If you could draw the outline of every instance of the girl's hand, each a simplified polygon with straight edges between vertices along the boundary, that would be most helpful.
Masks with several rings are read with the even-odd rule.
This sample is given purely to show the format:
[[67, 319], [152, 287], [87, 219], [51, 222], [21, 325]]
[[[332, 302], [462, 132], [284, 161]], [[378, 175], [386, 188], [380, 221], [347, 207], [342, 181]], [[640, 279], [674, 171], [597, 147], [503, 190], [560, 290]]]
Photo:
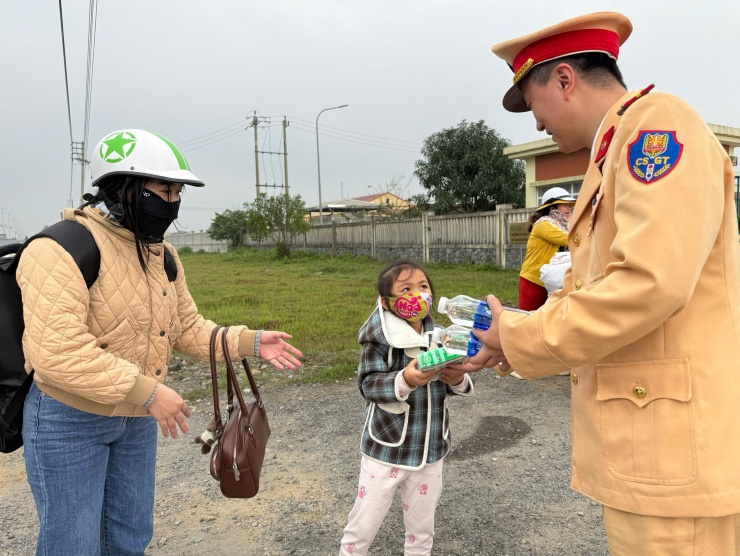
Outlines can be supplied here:
[[460, 375], [460, 374], [453, 372], [448, 372], [448, 368], [442, 368], [439, 378], [439, 381], [452, 386], [456, 386], [462, 383], [465, 377], [465, 374]]
[[278, 331], [262, 331], [260, 339], [260, 347], [258, 356], [267, 361], [278, 369], [282, 369], [287, 368], [292, 370], [303, 365], [296, 357], [304, 357], [301, 351], [284, 341], [284, 339], [289, 339], [293, 337], [286, 333]]
[[432, 371], [420, 371], [417, 367], [418, 362], [415, 358], [402, 371], [404, 380], [409, 387], [416, 387], [426, 385], [437, 376], [438, 372]]

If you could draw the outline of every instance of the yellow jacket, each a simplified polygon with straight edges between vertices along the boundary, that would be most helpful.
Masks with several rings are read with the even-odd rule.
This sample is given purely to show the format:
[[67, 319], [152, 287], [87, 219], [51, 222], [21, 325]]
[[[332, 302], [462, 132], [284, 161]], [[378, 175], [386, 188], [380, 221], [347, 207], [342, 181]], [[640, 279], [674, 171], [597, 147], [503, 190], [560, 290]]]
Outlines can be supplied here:
[[[81, 410], [101, 415], [138, 416], [147, 415], [145, 404], [156, 384], [165, 378], [172, 348], [198, 359], [208, 359], [210, 334], [216, 324], [201, 317], [187, 288], [183, 269], [175, 249], [169, 245], [177, 266], [177, 279], [171, 283], [166, 276], [161, 247], [153, 246], [157, 251], [149, 258], [149, 274], [145, 275], [139, 263], [132, 233], [111, 223], [97, 210], [88, 207], [83, 210], [66, 209], [64, 219], [78, 221], [91, 232], [99, 248], [101, 260], [98, 278], [89, 290], [72, 256], [52, 239], [40, 238], [30, 243], [21, 256], [16, 276], [22, 292], [25, 329], [23, 336], [23, 346], [27, 371], [35, 370], [34, 380], [41, 390], [59, 401]], [[241, 357], [253, 355], [255, 333], [242, 326], [230, 327], [228, 334], [230, 352]]]
[[[668, 94], [651, 93], [633, 103], [621, 117], [616, 112], [634, 94], [627, 94], [608, 112], [599, 132], [595, 150], [600, 150], [602, 136], [614, 125], [614, 134], [604, 158], [590, 162], [570, 223], [569, 242], [573, 265], [565, 276], [563, 289], [555, 292], [541, 309], [528, 316], [506, 311], [501, 318], [501, 341], [508, 361], [523, 377], [532, 379], [571, 369], [573, 465], [572, 487], [607, 506], [642, 515], [690, 517], [721, 516], [740, 513], [740, 289], [740, 250], [734, 196], [733, 170], [728, 155], [698, 114], [681, 100]], [[661, 158], [651, 169], [631, 153], [640, 148], [655, 155], [649, 135], [664, 139], [674, 132], [671, 140], [683, 145], [677, 157]]]
[[520, 272], [520, 276], [534, 283], [545, 287], [540, 277], [540, 270], [543, 265], [548, 263], [560, 247], [567, 247], [567, 232], [546, 218], [535, 223], [527, 241], [525, 257]]

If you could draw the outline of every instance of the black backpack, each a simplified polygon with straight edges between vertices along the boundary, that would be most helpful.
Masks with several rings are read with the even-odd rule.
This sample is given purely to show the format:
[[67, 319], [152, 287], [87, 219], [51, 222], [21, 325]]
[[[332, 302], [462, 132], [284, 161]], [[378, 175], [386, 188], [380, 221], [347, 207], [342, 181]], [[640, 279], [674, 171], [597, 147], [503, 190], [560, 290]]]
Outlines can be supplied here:
[[[22, 435], [23, 405], [27, 394], [33, 381], [33, 371], [27, 375], [24, 366], [25, 362], [22, 345], [22, 336], [24, 328], [23, 313], [21, 293], [15, 275], [21, 253], [29, 243], [35, 239], [44, 237], [52, 239], [61, 245], [71, 255], [78, 266], [89, 289], [97, 279], [100, 266], [100, 254], [92, 234], [82, 225], [72, 221], [63, 220], [30, 237], [24, 244], [17, 243], [0, 246], [0, 339], [3, 348], [0, 360], [0, 452], [9, 453], [18, 449], [23, 443]], [[169, 281], [175, 281], [177, 274], [177, 270], [174, 258], [168, 249], [164, 251], [165, 258], [164, 265]]]

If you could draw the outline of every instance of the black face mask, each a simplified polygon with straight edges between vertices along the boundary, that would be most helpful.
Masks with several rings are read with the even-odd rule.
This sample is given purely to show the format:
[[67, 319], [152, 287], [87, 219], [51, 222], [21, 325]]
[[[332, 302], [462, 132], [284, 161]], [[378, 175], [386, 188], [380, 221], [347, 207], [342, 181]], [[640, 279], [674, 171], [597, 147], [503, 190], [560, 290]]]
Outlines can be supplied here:
[[173, 221], [177, 219], [180, 203], [180, 201], [168, 202], [163, 199], [157, 194], [145, 189], [142, 193], [142, 197], [139, 206], [141, 213], [140, 224], [144, 233], [151, 237], [156, 242], [161, 242], [166, 231]]

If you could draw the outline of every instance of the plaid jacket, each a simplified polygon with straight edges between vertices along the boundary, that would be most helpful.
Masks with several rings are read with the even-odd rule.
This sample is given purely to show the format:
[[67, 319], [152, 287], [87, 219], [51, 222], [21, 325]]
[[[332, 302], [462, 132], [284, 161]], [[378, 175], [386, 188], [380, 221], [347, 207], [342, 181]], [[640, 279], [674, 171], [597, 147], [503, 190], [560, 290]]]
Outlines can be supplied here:
[[[403, 400], [396, 389], [396, 377], [412, 360], [415, 355], [430, 348], [434, 323], [431, 316], [424, 318], [422, 335], [418, 334], [407, 322], [388, 311], [383, 310], [378, 302], [378, 306], [361, 328], [359, 335], [362, 352], [358, 370], [358, 385], [361, 393], [366, 400], [366, 419], [362, 435], [361, 452], [371, 459], [402, 468], [417, 469], [440, 460], [449, 452], [451, 441], [448, 411], [444, 404], [448, 394], [457, 394], [450, 386], [436, 380], [415, 389]], [[468, 390], [460, 395], [471, 395], [473, 391], [472, 380]]]

